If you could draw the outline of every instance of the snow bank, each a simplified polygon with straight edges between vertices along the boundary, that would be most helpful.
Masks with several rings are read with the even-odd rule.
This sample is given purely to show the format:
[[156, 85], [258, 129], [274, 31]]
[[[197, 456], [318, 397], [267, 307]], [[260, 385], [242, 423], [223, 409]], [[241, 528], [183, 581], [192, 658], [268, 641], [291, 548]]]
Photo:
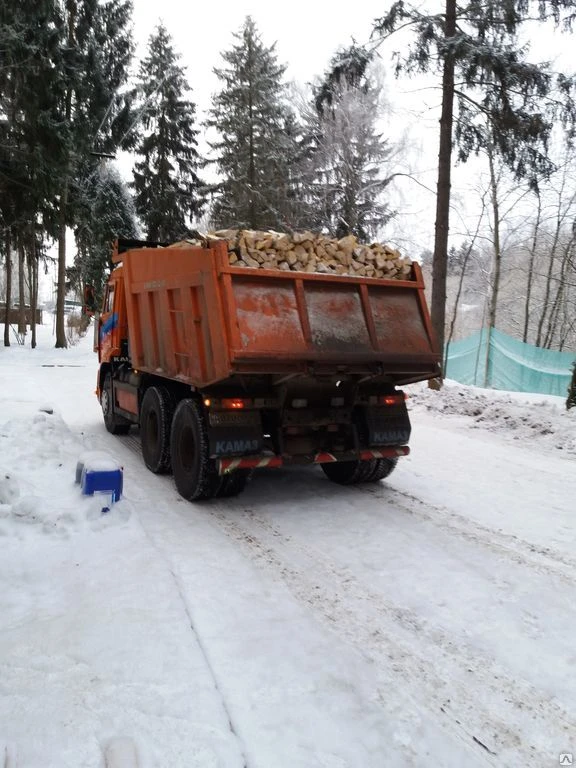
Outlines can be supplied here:
[[111, 456], [101, 452], [82, 452], [82, 444], [55, 409], [36, 411], [31, 403], [19, 408], [20, 414], [0, 424], [0, 535], [22, 537], [22, 525], [38, 526], [42, 533], [64, 536], [81, 529], [87, 524], [95, 524], [99, 527], [126, 521], [130, 516], [130, 504], [125, 502], [118, 508], [113, 518], [101, 519], [101, 499], [82, 496], [78, 487], [74, 488], [78, 455], [89, 457], [92, 465], [116, 468], [119, 464]]
[[425, 383], [410, 386], [405, 389], [409, 395], [408, 406], [416, 414], [421, 409], [451, 417], [468, 417], [468, 426], [472, 429], [481, 429], [500, 434], [504, 439], [526, 442], [535, 450], [562, 451], [568, 455], [576, 455], [576, 409], [566, 410], [564, 398], [552, 396], [485, 390], [447, 380], [444, 387], [439, 391], [430, 390]]

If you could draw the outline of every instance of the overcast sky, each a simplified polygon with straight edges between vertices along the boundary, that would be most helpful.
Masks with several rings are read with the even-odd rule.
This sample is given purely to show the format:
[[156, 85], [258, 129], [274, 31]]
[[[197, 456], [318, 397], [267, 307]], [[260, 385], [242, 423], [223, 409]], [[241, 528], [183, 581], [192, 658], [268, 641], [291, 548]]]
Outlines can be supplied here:
[[238, 31], [247, 15], [253, 16], [266, 46], [276, 42], [279, 61], [288, 65], [287, 78], [304, 82], [323, 72], [331, 56], [339, 46], [349, 44], [353, 38], [363, 44], [369, 39], [374, 19], [384, 13], [388, 3], [381, 0], [361, 0], [340, 5], [336, 2], [324, 0], [291, 0], [287, 2], [275, 2], [268, 0], [221, 0], [187, 5], [181, 0], [134, 0], [135, 37], [139, 45], [144, 44], [160, 19], [164, 22], [188, 71], [189, 83], [203, 96], [205, 91], [212, 92], [216, 87], [212, 72], [213, 67], [221, 65], [220, 52], [230, 48], [233, 41], [232, 34]]

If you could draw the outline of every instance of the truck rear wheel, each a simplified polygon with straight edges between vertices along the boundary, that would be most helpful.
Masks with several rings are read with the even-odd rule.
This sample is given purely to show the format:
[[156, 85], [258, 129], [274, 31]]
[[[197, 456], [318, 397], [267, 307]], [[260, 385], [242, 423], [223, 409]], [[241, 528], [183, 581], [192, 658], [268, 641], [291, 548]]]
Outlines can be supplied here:
[[321, 465], [322, 469], [329, 480], [342, 485], [353, 485], [365, 482], [376, 482], [386, 477], [392, 472], [396, 465], [397, 459], [385, 459], [372, 459], [365, 461], [357, 461], [326, 463]]
[[398, 460], [397, 458], [382, 458], [374, 460], [375, 464], [373, 472], [369, 476], [365, 478], [365, 482], [377, 482], [389, 476], [396, 467]]
[[131, 422], [115, 414], [114, 409], [113, 383], [111, 373], [106, 373], [100, 397], [101, 408], [102, 408], [104, 422], [107, 430], [112, 434], [118, 435], [127, 434], [131, 426]]
[[238, 495], [244, 490], [247, 482], [251, 474], [251, 470], [237, 470], [222, 477], [222, 482], [215, 495], [219, 498], [226, 498]]
[[217, 494], [223, 480], [218, 474], [215, 461], [209, 458], [209, 445], [204, 415], [200, 403], [192, 399], [184, 399], [179, 402], [173, 416], [170, 440], [172, 470], [177, 490], [185, 498], [191, 501], [208, 499]]
[[163, 386], [153, 386], [146, 390], [142, 403], [140, 413], [140, 432], [143, 458], [146, 465], [153, 473], [160, 474], [169, 472], [171, 467], [170, 442], [170, 434], [172, 419], [174, 411], [174, 400], [169, 390]]

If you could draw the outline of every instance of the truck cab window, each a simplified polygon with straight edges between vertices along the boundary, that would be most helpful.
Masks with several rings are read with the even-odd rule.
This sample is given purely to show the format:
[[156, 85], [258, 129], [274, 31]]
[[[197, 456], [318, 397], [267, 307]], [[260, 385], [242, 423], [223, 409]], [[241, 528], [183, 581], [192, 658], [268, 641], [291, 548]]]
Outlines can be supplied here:
[[105, 312], [110, 314], [113, 310], [114, 304], [114, 286], [109, 284], [107, 291], [105, 306]]

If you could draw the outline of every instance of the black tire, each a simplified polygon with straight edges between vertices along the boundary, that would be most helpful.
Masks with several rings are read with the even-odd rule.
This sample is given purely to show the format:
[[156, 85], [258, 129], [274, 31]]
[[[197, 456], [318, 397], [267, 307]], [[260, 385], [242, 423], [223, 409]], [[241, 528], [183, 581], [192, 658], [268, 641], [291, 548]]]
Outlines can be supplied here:
[[186, 499], [192, 501], [212, 498], [219, 491], [223, 478], [218, 474], [215, 461], [209, 458], [209, 446], [204, 416], [201, 404], [193, 399], [184, 399], [179, 402], [173, 415], [170, 442], [170, 446], [173, 475], [178, 492]]
[[112, 377], [110, 373], [106, 373], [100, 399], [104, 421], [106, 428], [111, 434], [118, 435], [127, 434], [131, 426], [131, 422], [124, 418], [115, 414], [114, 409], [114, 403], [112, 383]]
[[342, 485], [353, 485], [361, 482], [361, 477], [366, 473], [369, 468], [369, 462], [355, 461], [339, 462], [321, 464], [322, 469], [329, 480]]
[[252, 473], [251, 470], [238, 470], [223, 476], [221, 484], [216, 493], [215, 496], [219, 498], [226, 498], [239, 495], [245, 488], [246, 484]]
[[163, 386], [154, 386], [146, 390], [140, 410], [140, 433], [143, 459], [148, 469], [157, 474], [169, 473], [171, 467], [170, 442], [170, 433], [174, 409], [174, 400], [169, 389]]
[[329, 463], [322, 464], [322, 469], [329, 480], [342, 485], [354, 485], [366, 482], [376, 482], [386, 477], [392, 472], [396, 465], [398, 459], [385, 459], [372, 459], [364, 461], [356, 461]]
[[397, 458], [383, 458], [375, 460], [376, 467], [372, 475], [367, 478], [366, 482], [377, 482], [388, 477], [396, 467], [398, 460]]

